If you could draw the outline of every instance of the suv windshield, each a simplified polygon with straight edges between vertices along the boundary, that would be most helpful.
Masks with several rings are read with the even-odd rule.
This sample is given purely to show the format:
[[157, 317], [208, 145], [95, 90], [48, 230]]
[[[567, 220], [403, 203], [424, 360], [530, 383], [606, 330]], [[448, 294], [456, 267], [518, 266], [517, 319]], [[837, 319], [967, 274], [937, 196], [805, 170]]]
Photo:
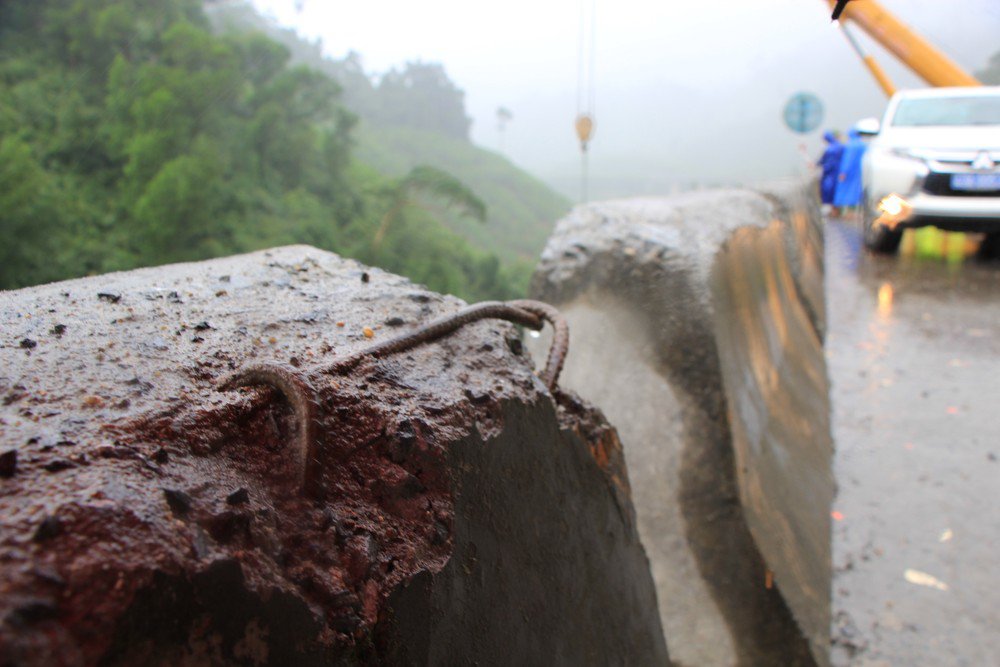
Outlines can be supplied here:
[[1000, 125], [1000, 97], [969, 96], [965, 97], [912, 99], [900, 101], [891, 124], [898, 127]]

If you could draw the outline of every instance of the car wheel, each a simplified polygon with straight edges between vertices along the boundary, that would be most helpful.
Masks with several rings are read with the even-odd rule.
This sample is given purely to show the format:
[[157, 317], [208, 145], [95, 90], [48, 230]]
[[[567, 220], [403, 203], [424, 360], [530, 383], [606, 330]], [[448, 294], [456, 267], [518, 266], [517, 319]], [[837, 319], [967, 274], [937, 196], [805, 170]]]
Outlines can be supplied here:
[[1000, 232], [988, 233], [981, 243], [978, 253], [978, 258], [988, 260], [1000, 260]]
[[876, 225], [874, 221], [878, 218], [878, 213], [867, 196], [863, 197], [862, 212], [863, 235], [865, 246], [874, 252], [882, 254], [893, 254], [898, 250], [902, 237], [902, 231], [891, 230], [883, 224]]

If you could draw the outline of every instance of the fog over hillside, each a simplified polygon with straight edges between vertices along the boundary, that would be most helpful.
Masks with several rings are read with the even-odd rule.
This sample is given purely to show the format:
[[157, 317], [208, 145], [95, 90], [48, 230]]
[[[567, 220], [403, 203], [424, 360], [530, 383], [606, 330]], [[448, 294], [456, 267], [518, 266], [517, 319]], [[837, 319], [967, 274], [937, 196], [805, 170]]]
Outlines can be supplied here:
[[[798, 91], [812, 91], [826, 103], [825, 127], [845, 128], [861, 117], [880, 114], [886, 100], [829, 17], [829, 11], [820, 0], [702, 0], [696, 3], [594, 0], [597, 17], [595, 70], [596, 129], [591, 151], [591, 197], [662, 193], [681, 186], [753, 181], [793, 173], [805, 164], [798, 145], [804, 140], [783, 127], [781, 109], [790, 95]], [[571, 124], [577, 111], [577, 72], [581, 6], [589, 9], [591, 0], [556, 0], [544, 3], [513, 0], [501, 6], [438, 0], [415, 3], [369, 3], [356, 7], [313, 0], [300, 0], [298, 11], [290, 0], [255, 0], [255, 4], [311, 36], [321, 38], [328, 53], [340, 57], [350, 49], [362, 53], [367, 70], [381, 71], [415, 58], [443, 62], [449, 75], [465, 92], [475, 142], [499, 151], [501, 143], [494, 114], [501, 104], [514, 112], [503, 139], [503, 153], [572, 197], [579, 195], [579, 152]], [[882, 4], [971, 72], [983, 67], [991, 54], [1000, 50], [1000, 3], [995, 0], [882, 0]], [[859, 30], [854, 31], [900, 87], [920, 86], [920, 81]], [[808, 153], [820, 151], [819, 132], [804, 138]]]

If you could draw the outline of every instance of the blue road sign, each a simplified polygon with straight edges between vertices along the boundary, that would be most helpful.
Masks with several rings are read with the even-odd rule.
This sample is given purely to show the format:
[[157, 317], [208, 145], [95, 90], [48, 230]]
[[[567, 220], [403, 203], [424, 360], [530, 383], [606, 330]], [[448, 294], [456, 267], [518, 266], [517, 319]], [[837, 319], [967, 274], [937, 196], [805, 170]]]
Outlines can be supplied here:
[[784, 108], [784, 120], [787, 126], [795, 132], [802, 134], [808, 133], [816, 129], [822, 121], [824, 112], [822, 103], [818, 97], [811, 93], [800, 92], [791, 97]]

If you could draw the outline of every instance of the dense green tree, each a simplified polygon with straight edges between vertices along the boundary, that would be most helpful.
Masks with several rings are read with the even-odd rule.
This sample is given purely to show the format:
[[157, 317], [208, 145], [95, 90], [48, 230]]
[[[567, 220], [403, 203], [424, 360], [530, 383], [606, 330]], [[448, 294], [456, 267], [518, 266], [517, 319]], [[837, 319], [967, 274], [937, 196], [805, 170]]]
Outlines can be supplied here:
[[989, 61], [984, 69], [976, 73], [978, 79], [983, 83], [989, 85], [1000, 85], [1000, 50], [992, 55]]
[[[444, 225], [475, 247], [498, 255], [501, 263], [521, 288], [525, 289], [536, 258], [548, 237], [553, 222], [569, 209], [570, 202], [496, 153], [471, 144], [465, 133], [455, 137], [418, 127], [419, 123], [403, 125], [382, 119], [377, 76], [365, 72], [361, 55], [353, 52], [340, 59], [325, 55], [323, 44], [318, 40], [309, 40], [256, 13], [246, 0], [222, 0], [207, 4], [213, 27], [221, 34], [260, 31], [289, 49], [293, 64], [304, 64], [335, 79], [341, 86], [340, 102], [360, 119], [351, 132], [354, 155], [385, 175], [400, 178], [417, 165], [430, 165], [454, 174], [460, 174], [463, 180], [489, 207], [488, 223], [484, 224], [451, 210], [438, 210], [439, 216]], [[418, 95], [407, 95], [405, 100], [396, 100], [396, 104], [418, 107], [422, 104]], [[455, 87], [451, 85], [442, 87], [446, 95]], [[430, 99], [431, 105], [437, 105], [439, 100]]]
[[[457, 180], [439, 170], [418, 167], [406, 179], [391, 180], [357, 162], [352, 156], [352, 132], [357, 118], [341, 104], [341, 87], [324, 72], [292, 64], [289, 49], [258, 34], [213, 34], [197, 0], [5, 0], [0, 3], [0, 236], [0, 289], [115, 269], [210, 257], [286, 243], [307, 243], [382, 264], [437, 289], [476, 298], [510, 295], [510, 278], [492, 255], [475, 251], [426, 213], [426, 194], [462, 207], [475, 218], [485, 218], [483, 203]], [[424, 191], [423, 208], [413, 205], [417, 191]]]
[[376, 118], [379, 122], [433, 131], [445, 136], [467, 140], [471, 122], [465, 112], [464, 93], [451, 82], [440, 63], [408, 62], [402, 71], [392, 69], [381, 77], [377, 89], [378, 107]]
[[422, 206], [420, 197], [441, 201], [446, 205], [459, 209], [461, 213], [482, 222], [486, 221], [486, 205], [464, 183], [446, 172], [427, 165], [416, 166], [405, 176], [385, 186], [383, 198], [387, 206], [373, 238], [373, 248], [377, 250], [381, 245], [393, 222], [410, 206]]
[[3, 241], [0, 245], [0, 284], [16, 286], [42, 281], [50, 277], [51, 257], [56, 249], [52, 233], [57, 224], [54, 215], [53, 185], [50, 177], [38, 162], [29, 144], [13, 135], [0, 138], [0, 222], [3, 228]]

